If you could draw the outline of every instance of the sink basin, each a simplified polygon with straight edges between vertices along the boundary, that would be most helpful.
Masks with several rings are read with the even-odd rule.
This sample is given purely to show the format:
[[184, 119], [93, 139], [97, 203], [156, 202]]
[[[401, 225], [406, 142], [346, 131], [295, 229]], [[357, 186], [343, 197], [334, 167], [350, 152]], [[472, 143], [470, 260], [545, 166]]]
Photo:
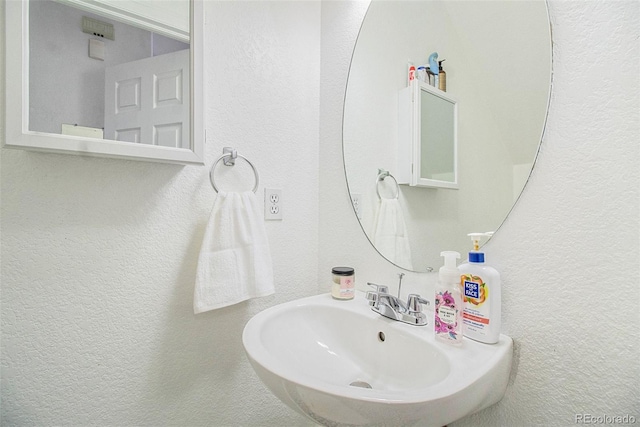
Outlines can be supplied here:
[[335, 300], [328, 293], [285, 303], [260, 312], [249, 321], [243, 330], [243, 343], [250, 363], [260, 378], [275, 395], [291, 408], [323, 425], [366, 426], [386, 425], [401, 426], [442, 426], [476, 412], [498, 402], [506, 390], [512, 359], [512, 339], [501, 334], [498, 344], [489, 345], [465, 339], [462, 346], [457, 348], [435, 341], [432, 321], [426, 326], [414, 326], [391, 320], [374, 313], [362, 293], [358, 292], [352, 301]]

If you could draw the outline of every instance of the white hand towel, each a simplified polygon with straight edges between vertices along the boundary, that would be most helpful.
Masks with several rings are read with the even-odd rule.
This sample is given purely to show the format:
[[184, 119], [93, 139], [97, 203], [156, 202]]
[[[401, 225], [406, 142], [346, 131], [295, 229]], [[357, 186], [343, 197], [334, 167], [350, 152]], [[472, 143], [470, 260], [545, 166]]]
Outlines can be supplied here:
[[394, 263], [404, 268], [412, 269], [411, 253], [407, 231], [400, 204], [397, 199], [389, 199], [385, 198], [380, 201], [374, 222], [373, 244], [381, 254]]
[[250, 298], [266, 296], [274, 293], [273, 267], [260, 204], [253, 192], [220, 192], [215, 200], [206, 229], [198, 261], [194, 298], [194, 314], [235, 304]]

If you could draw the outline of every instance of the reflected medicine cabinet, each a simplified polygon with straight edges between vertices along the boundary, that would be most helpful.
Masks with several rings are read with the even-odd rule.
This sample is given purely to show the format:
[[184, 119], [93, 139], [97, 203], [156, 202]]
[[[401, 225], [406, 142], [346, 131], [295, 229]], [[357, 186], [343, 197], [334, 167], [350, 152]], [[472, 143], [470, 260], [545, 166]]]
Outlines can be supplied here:
[[399, 184], [422, 187], [458, 189], [457, 152], [457, 101], [447, 93], [433, 87], [419, 80], [413, 80], [411, 85], [399, 91], [398, 100], [398, 167], [397, 178]]

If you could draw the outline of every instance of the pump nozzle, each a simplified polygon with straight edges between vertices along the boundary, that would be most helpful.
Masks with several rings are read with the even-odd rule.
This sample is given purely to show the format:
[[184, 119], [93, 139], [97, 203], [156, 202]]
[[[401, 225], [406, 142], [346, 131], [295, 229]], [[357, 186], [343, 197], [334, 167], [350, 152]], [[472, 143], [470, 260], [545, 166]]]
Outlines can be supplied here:
[[460, 253], [453, 251], [444, 251], [440, 254], [444, 259], [444, 264], [439, 270], [439, 276], [440, 280], [444, 283], [455, 283], [457, 280], [459, 283], [460, 274], [457, 268], [456, 263], [456, 259], [460, 259]]
[[471, 239], [473, 243], [474, 249], [473, 247], [474, 252], [479, 250], [480, 242], [481, 238], [487, 234], [483, 233], [469, 233], [468, 236], [472, 238]]
[[459, 253], [455, 251], [444, 251], [442, 252], [441, 252], [440, 256], [444, 257], [444, 264], [443, 268], [450, 269], [456, 269], [456, 259], [460, 259], [460, 253]]
[[480, 241], [482, 237], [488, 237], [488, 238], [492, 237], [494, 233], [493, 231], [488, 231], [490, 232], [478, 233], [471, 233], [467, 234], [471, 239], [473, 243], [474, 249], [472, 250], [477, 251], [479, 251]]

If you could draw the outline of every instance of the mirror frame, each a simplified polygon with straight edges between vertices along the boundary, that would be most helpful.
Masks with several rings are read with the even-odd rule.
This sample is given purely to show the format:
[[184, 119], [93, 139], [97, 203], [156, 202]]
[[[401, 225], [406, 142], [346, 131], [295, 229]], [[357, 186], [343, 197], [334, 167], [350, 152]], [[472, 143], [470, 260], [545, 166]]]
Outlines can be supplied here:
[[190, 91], [191, 95], [190, 116], [190, 149], [176, 148], [66, 135], [53, 134], [29, 130], [29, 0], [10, 0], [5, 3], [5, 55], [6, 60], [5, 81], [5, 139], [2, 147], [57, 153], [171, 163], [186, 164], [204, 164], [204, 98], [202, 90], [195, 90], [203, 88], [203, 44], [204, 22], [203, 0], [190, 0]]

